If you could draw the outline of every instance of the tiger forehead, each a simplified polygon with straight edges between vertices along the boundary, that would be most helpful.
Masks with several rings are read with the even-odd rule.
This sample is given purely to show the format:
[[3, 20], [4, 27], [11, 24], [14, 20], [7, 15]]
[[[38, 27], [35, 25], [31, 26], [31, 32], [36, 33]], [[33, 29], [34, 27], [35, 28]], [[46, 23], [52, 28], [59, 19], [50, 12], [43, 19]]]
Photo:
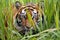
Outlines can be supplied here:
[[38, 9], [39, 8], [35, 5], [29, 4], [30, 5], [25, 5], [27, 6], [23, 5], [19, 8], [21, 9], [25, 9], [28, 8], [32, 9], [30, 8], [34, 9]]
[[20, 6], [20, 10], [21, 12], [24, 8], [26, 11], [26, 9], [34, 11], [32, 10], [36, 9], [37, 11], [36, 7], [28, 6], [22, 6], [21, 8]]

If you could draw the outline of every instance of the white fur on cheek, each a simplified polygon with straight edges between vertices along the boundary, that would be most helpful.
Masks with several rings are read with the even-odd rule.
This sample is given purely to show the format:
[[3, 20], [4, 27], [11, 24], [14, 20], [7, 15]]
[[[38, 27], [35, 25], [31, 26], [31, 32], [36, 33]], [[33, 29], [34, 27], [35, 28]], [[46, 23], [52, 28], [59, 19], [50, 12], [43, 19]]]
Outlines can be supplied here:
[[25, 9], [23, 9], [22, 12], [23, 15], [26, 15]]
[[37, 10], [35, 8], [33, 12], [32, 10], [32, 18], [36, 16], [37, 16]]
[[37, 13], [37, 10], [35, 8], [33, 12], [36, 13]]

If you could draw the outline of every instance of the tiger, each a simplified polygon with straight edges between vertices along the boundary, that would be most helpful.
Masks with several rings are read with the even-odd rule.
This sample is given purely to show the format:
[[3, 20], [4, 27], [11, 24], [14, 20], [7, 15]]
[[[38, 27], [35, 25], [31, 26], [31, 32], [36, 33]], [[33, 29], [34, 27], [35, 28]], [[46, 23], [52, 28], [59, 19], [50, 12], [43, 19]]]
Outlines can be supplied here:
[[[14, 27], [18, 30], [19, 33], [23, 33], [24, 34], [29, 31], [30, 31], [30, 29], [33, 30], [34, 30], [34, 27], [31, 27], [28, 19], [26, 10], [28, 10], [28, 11], [31, 16], [33, 21], [36, 21], [34, 22], [38, 25], [40, 21], [40, 15], [42, 19], [42, 23], [44, 20], [44, 16], [42, 12], [39, 13], [39, 5], [38, 4], [28, 3], [26, 5], [22, 5], [19, 1], [16, 1], [14, 7], [13, 11], [14, 9], [13, 22]], [[31, 28], [32, 28], [33, 29], [31, 29]]]

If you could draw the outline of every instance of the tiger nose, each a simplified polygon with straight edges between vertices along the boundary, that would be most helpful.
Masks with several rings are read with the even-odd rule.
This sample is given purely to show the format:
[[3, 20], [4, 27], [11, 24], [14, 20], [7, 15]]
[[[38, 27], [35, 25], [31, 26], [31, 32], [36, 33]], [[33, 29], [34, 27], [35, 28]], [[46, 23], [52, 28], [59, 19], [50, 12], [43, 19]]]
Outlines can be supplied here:
[[28, 19], [26, 19], [25, 24], [27, 27], [31, 27], [30, 23], [29, 23]]

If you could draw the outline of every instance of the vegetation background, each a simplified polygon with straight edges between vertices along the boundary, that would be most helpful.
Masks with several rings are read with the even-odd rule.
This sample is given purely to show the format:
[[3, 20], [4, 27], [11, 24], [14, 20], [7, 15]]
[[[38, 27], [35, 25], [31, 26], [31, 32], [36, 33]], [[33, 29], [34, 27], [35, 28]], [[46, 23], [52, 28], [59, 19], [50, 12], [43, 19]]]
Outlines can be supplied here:
[[[60, 40], [60, 0], [0, 0], [0, 40]], [[45, 16], [44, 21], [44, 25], [40, 23], [39, 27], [40, 29], [39, 30], [40, 32], [36, 34], [32, 35], [31, 34], [26, 36], [27, 35], [24, 36], [20, 35], [15, 29], [12, 24], [12, 19], [13, 15], [11, 6], [17, 1], [19, 1], [24, 5], [29, 2], [36, 3], [34, 4], [39, 3], [40, 5], [42, 1], [44, 5], [44, 16], [45, 14], [44, 18]], [[5, 27], [5, 25], [4, 25], [6, 20], [7, 20], [8, 26], [9, 27]]]

